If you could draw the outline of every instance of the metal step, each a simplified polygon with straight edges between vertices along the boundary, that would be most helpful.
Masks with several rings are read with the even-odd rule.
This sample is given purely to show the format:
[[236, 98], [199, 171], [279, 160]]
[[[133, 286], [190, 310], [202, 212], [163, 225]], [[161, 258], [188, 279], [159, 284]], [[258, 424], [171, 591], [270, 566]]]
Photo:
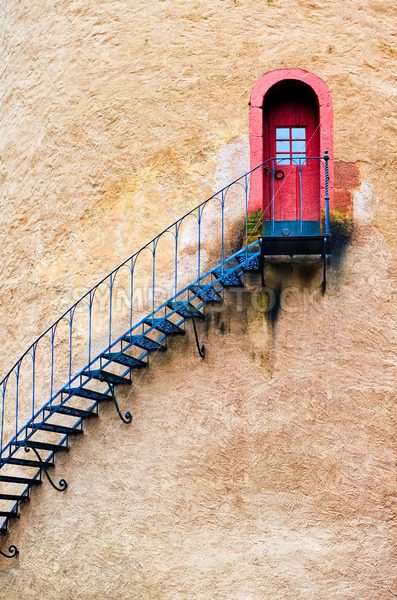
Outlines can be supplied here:
[[243, 287], [243, 284], [239, 276], [236, 271], [225, 269], [224, 268], [223, 273], [221, 269], [216, 269], [213, 273], [220, 282], [223, 287]]
[[251, 272], [260, 272], [261, 266], [261, 261], [259, 255], [250, 256], [243, 253], [236, 257], [241, 267], [244, 271]]
[[98, 402], [112, 400], [110, 395], [99, 392], [81, 387], [77, 388], [71, 388], [67, 390], [69, 397], [75, 396], [80, 397]]
[[195, 285], [188, 288], [201, 300], [208, 303], [218, 303], [222, 302], [222, 298], [218, 292], [210, 285], [201, 286], [199, 285]]
[[167, 335], [185, 334], [185, 332], [182, 328], [165, 318], [156, 318], [152, 319], [148, 318], [143, 322], [150, 326]]
[[60, 451], [68, 451], [69, 449], [67, 445], [56, 444], [28, 439], [29, 440], [19, 441], [15, 442], [13, 445], [17, 447], [23, 447], [25, 446], [39, 450], [43, 450], [55, 452]]
[[0, 493], [0, 500], [15, 501], [25, 501], [29, 500], [29, 495], [24, 493], [17, 495], [19, 494], [14, 494]]
[[1, 511], [0, 509], [0, 517], [13, 518], [19, 518], [19, 514], [15, 511]]
[[140, 360], [136, 358], [130, 356], [124, 353], [120, 352], [121, 353], [106, 353], [101, 356], [107, 360], [113, 361], [124, 366], [128, 367], [132, 369], [137, 368], [147, 367], [148, 363]]
[[[39, 469], [43, 467], [40, 462], [36, 460], [21, 458], [12, 457], [1, 459], [1, 464], [8, 464], [22, 466], [30, 467]], [[45, 460], [43, 462], [49, 467], [55, 466], [52, 462]]]
[[73, 427], [69, 427], [51, 423], [44, 422], [36, 424], [32, 424], [27, 427], [34, 430], [46, 431], [63, 434], [72, 435], [82, 434], [83, 432], [82, 428]]
[[32, 477], [34, 478], [17, 476], [9, 475], [11, 476], [4, 475], [0, 475], [0, 482], [9, 483], [21, 484], [26, 485], [38, 485], [42, 483], [42, 480], [38, 477]]
[[23, 485], [40, 485], [42, 482], [40, 478], [38, 477], [21, 477], [18, 475], [0, 475], [0, 483], [17, 483]]
[[168, 302], [167, 307], [173, 310], [181, 316], [185, 318], [196, 318], [201, 320], [205, 320], [205, 315], [198, 310], [195, 306], [188, 302], [181, 302]]
[[97, 369], [99, 370], [85, 371], [84, 370], [83, 375], [90, 377], [99, 381], [109, 383], [113, 385], [131, 385], [131, 380], [125, 377], [106, 371], [102, 369]]
[[93, 409], [97, 407], [97, 402], [90, 409], [86, 410], [66, 405], [54, 405], [45, 409], [54, 414], [61, 414], [74, 417], [83, 418], [97, 417], [98, 413]]
[[132, 336], [130, 335], [125, 335], [122, 339], [126, 342], [134, 345], [148, 352], [159, 351], [166, 351], [166, 346], [143, 335], [136, 335]]
[[270, 236], [262, 237], [261, 247], [264, 256], [286, 255], [290, 256], [297, 255], [320, 255], [324, 253], [330, 254], [332, 250], [331, 245], [331, 236], [327, 235], [317, 235], [309, 236], [299, 235], [297, 236]]

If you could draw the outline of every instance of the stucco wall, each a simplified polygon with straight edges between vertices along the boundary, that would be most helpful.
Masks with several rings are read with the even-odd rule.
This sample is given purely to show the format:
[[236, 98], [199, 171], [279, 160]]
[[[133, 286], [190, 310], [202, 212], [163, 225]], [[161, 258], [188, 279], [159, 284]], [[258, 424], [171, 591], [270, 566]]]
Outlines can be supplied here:
[[[65, 476], [70, 486], [66, 494], [57, 494], [46, 483], [36, 492], [9, 536], [22, 550], [17, 561], [0, 562], [1, 583], [6, 599], [126, 599], [181, 598], [344, 600], [387, 600], [396, 586], [395, 557], [395, 374], [394, 333], [390, 326], [395, 315], [387, 272], [388, 255], [382, 235], [374, 230], [368, 238], [367, 226], [370, 215], [368, 188], [364, 186], [358, 201], [362, 234], [356, 227], [355, 248], [348, 255], [340, 273], [334, 272], [327, 296], [319, 294], [319, 272], [288, 265], [265, 270], [269, 289], [283, 282], [282, 308], [274, 325], [262, 314], [267, 298], [257, 289], [258, 277], [248, 278], [246, 291], [229, 292], [222, 312], [208, 310], [208, 321], [199, 328], [208, 353], [203, 361], [196, 353], [192, 334], [172, 340], [167, 354], [157, 355], [142, 377], [135, 377], [132, 394], [120, 393], [120, 399], [135, 415], [131, 427], [120, 424], [111, 405], [101, 411], [101, 418], [87, 424], [86, 434], [72, 443], [72, 452], [57, 459], [56, 477]], [[368, 303], [368, 267], [374, 294]]]
[[393, 160], [396, 133], [393, 31], [396, 13], [394, 2], [247, 1], [75, 1], [67, 2], [15, 2], [2, 5], [1, 216], [1, 372], [5, 372], [33, 338], [81, 293], [166, 224], [248, 167], [248, 101], [252, 85], [266, 70], [293, 66], [313, 71], [328, 83], [334, 100], [335, 158], [357, 166], [362, 184], [355, 197], [354, 214], [357, 226], [352, 249], [331, 283], [327, 296], [300, 309], [309, 292], [295, 290], [289, 301], [298, 308], [296, 314], [283, 310], [274, 330], [256, 313], [246, 313], [250, 327], [239, 329], [241, 317], [230, 314], [230, 331], [223, 336], [215, 328], [209, 332], [209, 353], [203, 364], [187, 345], [149, 371], [128, 403], [138, 416], [129, 431], [116, 422], [110, 409], [58, 464], [72, 485], [64, 498], [43, 485], [11, 534], [22, 550], [17, 563], [0, 563], [2, 592], [6, 598], [283, 598], [389, 598], [394, 587], [392, 522], [395, 517], [393, 463], [393, 388], [395, 379], [394, 284], [396, 250]]
[[[92, 3], [76, 0], [69, 2], [13, 2], [2, 6], [3, 55], [1, 127], [2, 229], [1, 363], [4, 372], [25, 346], [81, 292], [170, 221], [205, 197], [217, 184], [229, 181], [230, 169], [214, 183], [214, 173], [225, 146], [248, 132], [248, 103], [251, 87], [265, 71], [280, 67], [293, 66], [311, 70], [327, 81], [333, 96], [335, 111], [335, 151], [337, 159], [358, 162], [364, 178], [372, 180], [376, 203], [375, 214], [376, 224], [392, 243], [393, 180], [389, 168], [395, 130], [393, 108], [395, 51], [392, 44], [394, 2], [294, 2], [280, 1], [258, 3], [254, 8], [249, 1], [199, 2], [108, 2]], [[232, 167], [239, 174], [248, 166], [248, 156]], [[15, 324], [24, 322], [23, 330], [15, 331]]]

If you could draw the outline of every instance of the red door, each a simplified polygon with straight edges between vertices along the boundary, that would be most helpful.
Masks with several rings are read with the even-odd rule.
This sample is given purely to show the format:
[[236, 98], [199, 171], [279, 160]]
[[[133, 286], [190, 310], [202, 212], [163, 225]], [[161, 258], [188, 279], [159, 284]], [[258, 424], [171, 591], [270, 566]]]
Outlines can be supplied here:
[[264, 207], [265, 221], [269, 221], [267, 234], [284, 235], [314, 234], [319, 233], [320, 211], [320, 162], [311, 157], [319, 157], [319, 130], [318, 111], [314, 98], [305, 85], [295, 83], [291, 91], [285, 84], [264, 105], [265, 117], [264, 146], [269, 153], [263, 159], [272, 159], [268, 164], [270, 170], [265, 170], [264, 185]]

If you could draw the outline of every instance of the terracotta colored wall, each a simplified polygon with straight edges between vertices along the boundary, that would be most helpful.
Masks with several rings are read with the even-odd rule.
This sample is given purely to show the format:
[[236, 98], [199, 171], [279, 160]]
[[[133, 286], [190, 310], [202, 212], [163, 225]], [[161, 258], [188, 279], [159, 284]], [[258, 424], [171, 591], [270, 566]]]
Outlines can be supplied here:
[[353, 193], [355, 189], [359, 188], [360, 184], [360, 174], [358, 166], [353, 163], [341, 161], [335, 161], [334, 205], [334, 209], [350, 217], [353, 217]]

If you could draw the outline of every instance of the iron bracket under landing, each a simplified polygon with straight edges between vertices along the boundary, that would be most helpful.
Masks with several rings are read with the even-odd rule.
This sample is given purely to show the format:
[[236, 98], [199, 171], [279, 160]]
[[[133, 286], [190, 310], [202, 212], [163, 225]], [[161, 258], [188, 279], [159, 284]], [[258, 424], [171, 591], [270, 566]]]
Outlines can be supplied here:
[[[330, 234], [307, 236], [268, 236], [260, 238], [260, 244], [262, 261], [265, 256], [278, 256], [315, 255], [321, 256], [323, 266], [322, 289], [325, 293], [327, 282], [327, 257], [332, 253], [331, 238]], [[262, 283], [263, 281], [263, 261], [262, 263]]]

